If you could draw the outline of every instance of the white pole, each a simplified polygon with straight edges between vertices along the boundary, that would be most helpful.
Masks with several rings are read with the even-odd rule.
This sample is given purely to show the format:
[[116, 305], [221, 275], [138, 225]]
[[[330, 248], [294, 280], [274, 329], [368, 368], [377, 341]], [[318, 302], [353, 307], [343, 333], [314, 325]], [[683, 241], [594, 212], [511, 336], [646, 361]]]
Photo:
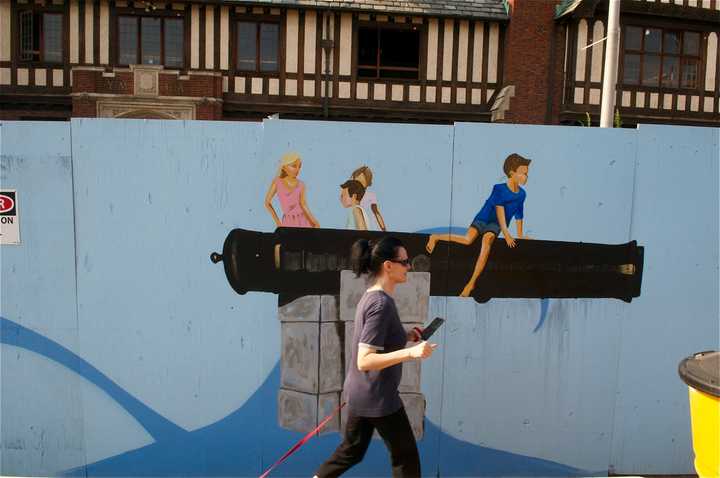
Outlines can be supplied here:
[[619, 20], [620, 12], [620, 0], [609, 0], [608, 24], [605, 61], [604, 68], [601, 110], [600, 127], [606, 128], [613, 126], [614, 111], [616, 92], [618, 55], [619, 45], [620, 24]]

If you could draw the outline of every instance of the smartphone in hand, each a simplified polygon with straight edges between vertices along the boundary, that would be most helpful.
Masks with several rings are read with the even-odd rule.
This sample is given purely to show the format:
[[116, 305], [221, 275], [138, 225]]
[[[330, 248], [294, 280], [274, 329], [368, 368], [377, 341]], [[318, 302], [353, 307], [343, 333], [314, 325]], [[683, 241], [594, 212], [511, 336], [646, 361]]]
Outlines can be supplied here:
[[437, 316], [426, 328], [424, 328], [421, 334], [421, 339], [425, 341], [429, 339], [435, 332], [444, 322], [445, 320]]

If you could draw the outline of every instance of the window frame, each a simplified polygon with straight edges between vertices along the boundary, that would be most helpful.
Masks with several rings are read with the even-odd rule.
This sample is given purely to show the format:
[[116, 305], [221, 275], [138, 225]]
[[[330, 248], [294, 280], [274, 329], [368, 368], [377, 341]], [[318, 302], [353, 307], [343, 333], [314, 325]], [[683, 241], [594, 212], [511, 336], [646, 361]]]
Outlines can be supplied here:
[[[112, 54], [112, 65], [122, 67], [128, 67], [132, 65], [157, 67], [161, 65], [164, 69], [185, 71], [189, 69], [189, 16], [186, 10], [165, 10], [148, 12], [125, 7], [113, 9], [111, 21]], [[160, 35], [160, 64], [148, 64], [142, 63], [142, 18], [155, 18], [161, 20]], [[136, 63], [120, 63], [120, 42], [119, 29], [121, 17], [132, 17], [136, 19], [137, 26], [136, 51]], [[165, 30], [165, 20], [180, 20], [183, 29], [181, 53], [182, 65], [166, 65]]]
[[[58, 5], [18, 4], [17, 9], [13, 14], [14, 20], [17, 27], [11, 39], [15, 46], [12, 53], [15, 57], [17, 65], [23, 67], [56, 67], [67, 64], [68, 60], [68, 50], [69, 46], [68, 37], [68, 22], [66, 10], [63, 5]], [[32, 12], [34, 23], [34, 16], [39, 14], [41, 17], [41, 30], [39, 50], [39, 60], [32, 59], [26, 60], [22, 58], [23, 51], [22, 46], [22, 24], [21, 20], [22, 14], [28, 12]], [[44, 14], [60, 15], [61, 21], [61, 61], [51, 61], [45, 60], [44, 29]]]
[[[369, 21], [359, 21], [354, 32], [354, 42], [357, 46], [355, 49], [353, 61], [354, 69], [353, 74], [358, 80], [367, 81], [384, 81], [418, 83], [425, 77], [423, 57], [426, 53], [424, 49], [427, 43], [425, 38], [427, 33], [424, 24], [383, 22]], [[380, 64], [380, 30], [394, 30], [417, 31], [418, 35], [418, 64], [417, 68], [401, 67], [382, 67]], [[373, 28], [377, 30], [378, 40], [378, 47], [376, 55], [376, 65], [360, 65], [360, 28]], [[382, 69], [393, 71], [417, 71], [417, 77], [413, 78], [391, 77], [384, 77], [379, 74]], [[360, 74], [360, 69], [369, 69], [373, 67], [376, 71], [376, 76], [365, 76]]]
[[[235, 73], [243, 75], [252, 74], [262, 76], [278, 76], [284, 68], [284, 37], [285, 23], [284, 16], [274, 15], [234, 15], [232, 18], [232, 32], [230, 49], [232, 69]], [[238, 50], [238, 38], [239, 32], [238, 23], [255, 23], [255, 69], [242, 69], [239, 67]], [[261, 56], [261, 24], [271, 24], [276, 25], [278, 29], [277, 42], [277, 51], [276, 60], [277, 66], [275, 70], [260, 70]]]
[[[624, 88], [664, 91], [683, 92], [690, 94], [695, 94], [701, 90], [705, 68], [704, 43], [707, 32], [703, 30], [689, 28], [683, 25], [675, 26], [646, 24], [630, 22], [622, 25], [622, 40], [620, 64], [620, 72], [618, 80], [618, 85]], [[643, 83], [644, 67], [644, 59], [647, 54], [657, 56], [659, 60], [658, 75], [658, 80], [656, 84], [649, 85]], [[640, 60], [638, 77], [636, 83], [627, 83], [625, 79], [625, 59], [627, 54], [639, 56]], [[663, 84], [663, 72], [666, 58], [677, 58], [678, 72], [677, 86]], [[687, 59], [695, 61], [697, 66], [696, 73], [696, 83], [694, 87], [686, 87], [682, 85], [684, 69], [684, 61]], [[660, 34], [660, 48], [658, 52], [647, 52], [645, 48], [646, 30], [658, 30]], [[642, 30], [640, 49], [630, 49], [626, 48], [627, 28], [638, 28]], [[684, 54], [685, 33], [698, 34], [698, 49], [696, 55]], [[678, 53], [666, 53], [665, 36], [669, 33], [679, 34], [680, 39]]]

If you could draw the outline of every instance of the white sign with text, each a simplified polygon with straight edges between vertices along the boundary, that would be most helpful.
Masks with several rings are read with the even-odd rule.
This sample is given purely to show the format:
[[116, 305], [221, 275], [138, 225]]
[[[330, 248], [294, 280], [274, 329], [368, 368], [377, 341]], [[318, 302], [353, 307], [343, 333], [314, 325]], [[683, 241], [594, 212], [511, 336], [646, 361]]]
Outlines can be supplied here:
[[0, 244], [20, 244], [19, 217], [17, 199], [17, 190], [0, 190]]

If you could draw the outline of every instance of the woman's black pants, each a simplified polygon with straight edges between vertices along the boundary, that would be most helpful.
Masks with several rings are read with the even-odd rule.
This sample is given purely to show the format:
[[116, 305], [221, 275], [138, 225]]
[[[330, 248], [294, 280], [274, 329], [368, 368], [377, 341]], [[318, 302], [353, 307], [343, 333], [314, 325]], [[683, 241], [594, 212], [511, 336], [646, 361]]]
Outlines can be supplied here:
[[421, 473], [419, 456], [415, 440], [405, 409], [403, 408], [388, 416], [374, 418], [366, 417], [349, 416], [346, 424], [344, 440], [326, 462], [322, 464], [316, 472], [318, 478], [333, 478], [339, 476], [347, 470], [362, 460], [370, 444], [374, 430], [377, 429], [390, 453], [393, 477], [412, 478], [420, 477]]

